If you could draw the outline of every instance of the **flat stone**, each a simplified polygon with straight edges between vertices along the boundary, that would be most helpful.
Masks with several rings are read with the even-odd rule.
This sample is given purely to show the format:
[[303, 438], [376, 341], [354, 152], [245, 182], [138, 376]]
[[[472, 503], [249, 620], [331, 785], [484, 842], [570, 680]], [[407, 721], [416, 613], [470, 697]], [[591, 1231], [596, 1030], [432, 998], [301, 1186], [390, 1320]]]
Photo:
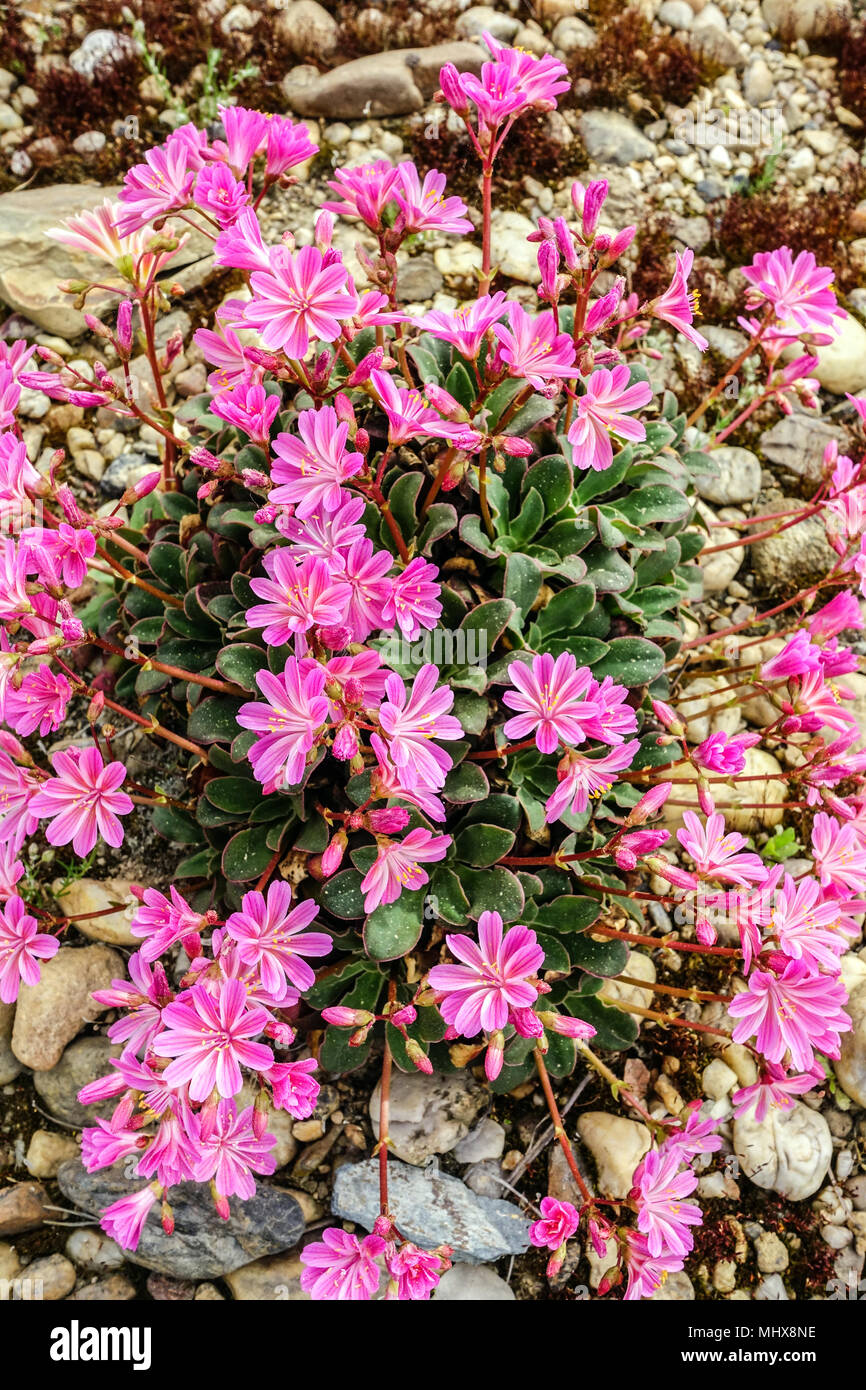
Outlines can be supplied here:
[[126, 946], [138, 949], [142, 941], [131, 933], [131, 921], [135, 910], [139, 905], [138, 900], [131, 894], [129, 881], [124, 879], [97, 880], [89, 878], [81, 878], [70, 883], [56, 899], [61, 912], [70, 916], [99, 912], [105, 914], [99, 917], [85, 917], [75, 923], [76, 930], [90, 939], [110, 945]]
[[92, 991], [108, 989], [113, 979], [125, 977], [125, 963], [122, 956], [102, 944], [82, 948], [62, 947], [52, 959], [41, 963], [41, 979], [37, 985], [21, 985], [12, 1035], [12, 1049], [19, 1060], [36, 1071], [48, 1071], [57, 1064], [67, 1043], [74, 1039], [84, 1024], [94, 1021], [106, 1008], [92, 999]]
[[631, 1188], [634, 1170], [650, 1148], [651, 1138], [645, 1126], [634, 1121], [606, 1112], [586, 1112], [579, 1117], [577, 1124], [578, 1133], [595, 1160], [600, 1192], [606, 1196], [624, 1200]]
[[235, 1299], [241, 1301], [311, 1301], [310, 1295], [301, 1289], [300, 1278], [304, 1266], [296, 1254], [286, 1253], [266, 1257], [247, 1264], [228, 1273], [224, 1278]]
[[736, 446], [723, 446], [711, 451], [709, 457], [715, 468], [715, 473], [702, 473], [697, 476], [696, 487], [699, 495], [708, 501], [720, 505], [733, 505], [753, 502], [761, 489], [761, 467], [759, 459], [752, 451]]
[[[516, 1205], [506, 1201], [476, 1196], [459, 1180], [431, 1170], [422, 1170], [395, 1160], [389, 1163], [389, 1204], [397, 1225], [406, 1238], [427, 1249], [446, 1243], [454, 1249], [453, 1261], [474, 1264], [490, 1263], [506, 1254], [522, 1254], [528, 1247], [529, 1223]], [[337, 1172], [334, 1184], [332, 1208], [335, 1214], [371, 1230], [378, 1214], [378, 1161], [371, 1159], [355, 1164], [344, 1164]]]
[[[127, 1252], [127, 1259], [148, 1269], [180, 1279], [206, 1279], [220, 1277], [259, 1257], [295, 1247], [306, 1226], [298, 1203], [290, 1195], [261, 1181], [254, 1196], [245, 1202], [232, 1198], [230, 1219], [223, 1221], [216, 1213], [208, 1187], [188, 1182], [172, 1187], [171, 1203], [175, 1221], [174, 1235], [166, 1235], [160, 1222], [158, 1206], [147, 1218], [137, 1250]], [[58, 1174], [59, 1187], [70, 1202], [95, 1216], [121, 1197], [142, 1187], [141, 1181], [125, 1179], [122, 1164], [89, 1175], [79, 1161], [64, 1163]]]
[[0, 1237], [17, 1235], [41, 1226], [48, 1217], [47, 1207], [49, 1203], [48, 1195], [40, 1183], [28, 1182], [14, 1185], [0, 1192]]
[[479, 1125], [457, 1144], [454, 1150], [454, 1157], [460, 1163], [474, 1163], [486, 1160], [495, 1160], [501, 1158], [505, 1145], [505, 1130], [501, 1124], [489, 1117], [482, 1120]]
[[461, 1264], [452, 1266], [440, 1279], [431, 1296], [431, 1301], [516, 1301], [516, 1295], [507, 1282], [488, 1266], [473, 1266]]
[[660, 1285], [650, 1297], [649, 1301], [661, 1302], [666, 1301], [691, 1301], [695, 1299], [695, 1291], [691, 1280], [684, 1270], [667, 1274]]
[[589, 155], [600, 163], [611, 163], [623, 166], [653, 158], [656, 150], [652, 142], [647, 139], [633, 122], [619, 112], [605, 109], [594, 109], [581, 113], [577, 127]]
[[[408, 1163], [422, 1165], [435, 1155], [452, 1151], [468, 1133], [472, 1123], [488, 1101], [488, 1094], [467, 1072], [427, 1076], [419, 1072], [407, 1073], [395, 1072], [391, 1084], [389, 1138], [392, 1152]], [[378, 1139], [380, 1085], [377, 1085], [370, 1100], [369, 1111], [375, 1134]]]
[[137, 1291], [133, 1283], [126, 1277], [120, 1274], [113, 1274], [104, 1279], [82, 1286], [69, 1296], [69, 1301], [108, 1301], [113, 1302], [130, 1301], [138, 1297]]
[[4, 1086], [16, 1078], [22, 1069], [22, 1064], [12, 1051], [10, 1044], [13, 1029], [15, 1009], [15, 1003], [7, 1004], [0, 1002], [0, 1086]]
[[67, 1124], [79, 1127], [94, 1124], [97, 1117], [108, 1119], [116, 1108], [117, 1098], [109, 1099], [90, 1106], [83, 1106], [77, 1099], [78, 1092], [87, 1084], [111, 1073], [110, 1058], [120, 1054], [121, 1048], [113, 1046], [106, 1037], [91, 1036], [79, 1039], [66, 1048], [60, 1060], [51, 1070], [34, 1074], [34, 1084], [41, 1101], [53, 1116]]
[[781, 417], [772, 427], [761, 434], [759, 442], [760, 450], [768, 461], [805, 480], [809, 486], [817, 487], [822, 478], [824, 453], [828, 443], [839, 441], [839, 430], [814, 412], [805, 413], [796, 410], [790, 415]]
[[819, 363], [812, 374], [824, 388], [838, 396], [845, 393], [858, 394], [866, 385], [866, 328], [855, 318], [847, 312], [843, 321], [836, 320], [834, 326], [841, 324], [841, 329], [831, 343], [813, 349]]
[[788, 1201], [801, 1201], [815, 1193], [821, 1185], [828, 1170], [832, 1156], [832, 1139], [825, 1117], [797, 1100], [790, 1108], [770, 1110], [761, 1124], [757, 1124], [751, 1111], [733, 1121], [733, 1143], [743, 1171], [756, 1186], [774, 1191]]
[[458, 70], [479, 73], [487, 54], [477, 44], [456, 41], [423, 48], [402, 49], [364, 56], [341, 65], [321, 75], [306, 69], [287, 74], [282, 83], [283, 92], [292, 110], [302, 115], [320, 115], [333, 120], [408, 114], [422, 109], [438, 88], [439, 72], [444, 63], [453, 63]]

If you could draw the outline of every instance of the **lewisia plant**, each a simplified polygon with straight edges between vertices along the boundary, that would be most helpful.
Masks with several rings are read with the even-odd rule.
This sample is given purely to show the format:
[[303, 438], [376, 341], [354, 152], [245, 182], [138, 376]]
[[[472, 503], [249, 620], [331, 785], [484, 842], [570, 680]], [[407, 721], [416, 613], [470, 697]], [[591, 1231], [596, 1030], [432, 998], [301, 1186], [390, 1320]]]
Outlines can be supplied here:
[[[465, 235], [474, 224], [439, 172], [383, 163], [336, 170], [315, 224], [266, 242], [257, 214], [263, 198], [316, 152], [303, 125], [238, 107], [223, 108], [224, 141], [183, 125], [128, 173], [118, 201], [72, 219], [53, 235], [100, 258], [124, 283], [114, 312], [88, 326], [114, 352], [87, 380], [50, 350], [1, 346], [0, 599], [4, 628], [0, 658], [0, 998], [35, 983], [73, 919], [28, 902], [27, 841], [36, 834], [82, 858], [98, 843], [118, 848], [133, 814], [183, 850], [169, 889], [139, 888], [128, 977], [97, 993], [121, 1053], [80, 1099], [117, 1105], [83, 1135], [87, 1168], [130, 1163], [141, 1184], [103, 1212], [103, 1229], [131, 1248], [150, 1219], [172, 1230], [171, 1187], [207, 1183], [222, 1218], [276, 1168], [270, 1113], [313, 1114], [321, 1071], [340, 1074], [381, 1059], [380, 1216], [367, 1235], [329, 1228], [303, 1250], [303, 1287], [316, 1299], [372, 1298], [427, 1299], [453, 1253], [407, 1241], [389, 1207], [387, 1107], [392, 1070], [475, 1068], [495, 1093], [539, 1081], [581, 1203], [544, 1198], [529, 1229], [555, 1277], [576, 1234], [609, 1260], [600, 1291], [644, 1298], [688, 1257], [700, 1219], [696, 1167], [726, 1142], [707, 1106], [651, 1114], [599, 1054], [625, 1051], [645, 1026], [698, 1032], [708, 1047], [739, 1048], [753, 1075], [732, 1102], [759, 1117], [819, 1084], [849, 1025], [839, 960], [857, 938], [866, 882], [866, 798], [846, 675], [857, 665], [843, 634], [863, 625], [856, 591], [866, 588], [866, 490], [861, 464], [829, 448], [822, 483], [807, 506], [751, 520], [751, 533], [719, 545], [695, 519], [694, 474], [713, 469], [713, 449], [766, 402], [815, 404], [811, 346], [832, 341], [839, 315], [828, 270], [781, 247], [745, 267], [747, 347], [689, 419], [652, 386], [641, 356], [649, 334], [677, 330], [703, 351], [685, 252], [664, 295], [645, 301], [617, 271], [635, 231], [605, 222], [606, 182], [573, 185], [573, 215], [538, 222], [539, 302], [529, 307], [496, 285], [490, 224], [497, 153], [525, 112], [551, 110], [566, 83], [563, 65], [490, 44], [480, 77], [442, 68], [440, 97], [464, 123], [480, 164], [482, 265], [475, 297], [416, 316], [397, 297], [398, 258], [408, 237]], [[162, 439], [161, 466], [96, 515], [65, 481], [62, 451], [45, 477], [29, 464], [15, 412], [22, 388], [145, 423]], [[806, 515], [821, 517], [837, 561], [817, 583], [737, 625], [686, 638], [681, 612], [703, 592], [696, 557], [779, 533]], [[594, 1069], [653, 1139], [625, 1200], [595, 1195], [578, 1163], [554, 1091], [578, 1064]], [[177, 404], [167, 374], [180, 345], [156, 346], [167, 268], [193, 225], [242, 286], [195, 337], [211, 369], [206, 395]], [[805, 835], [810, 867], [792, 875], [730, 824], [733, 780], [755, 789], [739, 810], [763, 807], [768, 774], [749, 771], [754, 744], [786, 755], [786, 801], [772, 805]], [[627, 989], [599, 993], [606, 978], [630, 982], [629, 953], [665, 946], [704, 967], [713, 990], [646, 984], [659, 1007], [638, 1006]], [[119, 731], [137, 728], [169, 749], [186, 791], [175, 797], [135, 781], [118, 755]], [[759, 696], [771, 716], [756, 733], [695, 732], [699, 718]], [[732, 418], [717, 414], [720, 393], [749, 353], [764, 364]], [[350, 263], [334, 244], [336, 218], [363, 224], [378, 250]], [[714, 676], [715, 699], [680, 690], [685, 668]], [[677, 932], [653, 936], [651, 905], [676, 907]], [[150, 364], [150, 389], [134, 389], [132, 356]], [[68, 285], [85, 309], [91, 285]]]

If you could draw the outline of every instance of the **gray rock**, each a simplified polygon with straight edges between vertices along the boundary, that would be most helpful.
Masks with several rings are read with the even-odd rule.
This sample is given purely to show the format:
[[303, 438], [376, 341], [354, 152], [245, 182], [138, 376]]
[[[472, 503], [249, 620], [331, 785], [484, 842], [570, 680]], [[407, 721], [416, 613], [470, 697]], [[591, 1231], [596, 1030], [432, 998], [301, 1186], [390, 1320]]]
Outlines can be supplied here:
[[796, 410], [790, 416], [784, 416], [760, 436], [759, 444], [764, 457], [771, 463], [804, 480], [811, 489], [817, 487], [822, 478], [824, 450], [829, 442], [838, 442], [838, 430], [814, 412], [804, 413]]
[[153, 460], [133, 452], [124, 452], [116, 457], [108, 467], [99, 482], [100, 490], [104, 496], [114, 499], [120, 498], [127, 489], [139, 482], [158, 467]]
[[733, 1123], [733, 1143], [743, 1171], [756, 1186], [774, 1191], [788, 1201], [801, 1201], [818, 1191], [828, 1170], [832, 1156], [832, 1139], [825, 1117], [797, 1100], [787, 1109], [770, 1110], [762, 1123], [757, 1124], [751, 1111], [739, 1116]]
[[454, 1150], [454, 1156], [459, 1163], [476, 1163], [486, 1160], [495, 1160], [500, 1158], [504, 1150], [505, 1142], [505, 1131], [502, 1125], [489, 1117], [482, 1120], [479, 1125], [457, 1144]]
[[701, 497], [719, 505], [732, 505], [753, 502], [761, 488], [761, 465], [756, 455], [747, 449], [735, 446], [722, 446], [711, 451], [709, 456], [717, 472], [700, 474], [696, 480], [696, 488]]
[[[690, 249], [698, 256], [710, 243], [711, 231], [709, 220], [705, 216], [698, 215], [689, 217], [671, 217], [671, 236], [683, 246]], [[706, 326], [701, 325], [704, 336], [708, 336]]]
[[106, 1007], [92, 999], [92, 991], [108, 989], [113, 979], [125, 976], [125, 961], [117, 952], [102, 944], [82, 948], [62, 947], [54, 957], [41, 965], [41, 979], [37, 985], [21, 985], [12, 1033], [12, 1049], [19, 1060], [36, 1071], [48, 1071], [59, 1062], [66, 1044], [76, 1037], [84, 1023], [94, 1021]]
[[[819, 516], [811, 516], [770, 537], [753, 543], [751, 549], [754, 572], [759, 583], [770, 595], [784, 591], [794, 591], [824, 577], [837, 562], [837, 558], [827, 540], [823, 523]], [[804, 505], [799, 499], [785, 498], [772, 510], [785, 511], [794, 510]]]
[[337, 22], [317, 0], [289, 0], [288, 4], [278, 10], [274, 23], [275, 35], [296, 57], [326, 58], [335, 51], [339, 41], [339, 28]]
[[495, 39], [507, 43], [514, 39], [521, 27], [521, 21], [513, 16], [500, 12], [491, 6], [475, 5], [466, 10], [456, 21], [455, 30], [463, 38], [479, 37], [486, 31], [490, 32]]
[[117, 1302], [134, 1300], [137, 1296], [137, 1292], [135, 1287], [129, 1279], [120, 1274], [115, 1274], [79, 1288], [69, 1296], [69, 1301], [106, 1301]]
[[88, 1272], [97, 1273], [121, 1268], [125, 1260], [124, 1252], [113, 1240], [98, 1229], [81, 1228], [72, 1232], [67, 1240], [65, 1248], [67, 1256], [77, 1265]]
[[850, 996], [845, 1008], [852, 1021], [852, 1030], [840, 1036], [840, 1059], [832, 1061], [837, 1080], [847, 1094], [860, 1106], [866, 1106], [866, 982], [851, 990]]
[[569, 54], [580, 50], [596, 47], [598, 40], [596, 32], [589, 25], [579, 18], [571, 16], [566, 16], [559, 20], [552, 32], [551, 37], [555, 46], [564, 53]]
[[515, 1301], [516, 1296], [510, 1286], [492, 1269], [486, 1266], [453, 1265], [441, 1278], [431, 1297], [433, 1301]]
[[108, 1119], [117, 1105], [116, 1099], [110, 1099], [91, 1106], [84, 1106], [77, 1100], [77, 1094], [86, 1084], [111, 1073], [110, 1057], [120, 1055], [121, 1047], [114, 1047], [106, 1037], [85, 1037], [74, 1042], [66, 1048], [59, 1062], [49, 1071], [34, 1073], [34, 1084], [41, 1101], [51, 1114], [65, 1123], [79, 1127], [95, 1123], [96, 1117]]
[[84, 132], [72, 142], [74, 151], [82, 156], [86, 156], [99, 153], [104, 147], [106, 143], [106, 137], [104, 132], [94, 130]]
[[[395, 1161], [388, 1164], [389, 1206], [399, 1228], [406, 1238], [429, 1250], [444, 1242], [454, 1249], [454, 1262], [478, 1264], [494, 1261], [504, 1255], [523, 1253], [529, 1246], [529, 1223], [516, 1206], [503, 1200], [479, 1197], [455, 1178]], [[360, 1163], [343, 1165], [337, 1172], [334, 1185], [332, 1208], [335, 1214], [371, 1230], [379, 1211], [378, 1182], [378, 1161], [371, 1159]]]
[[48, 1195], [40, 1183], [33, 1182], [17, 1184], [0, 1192], [0, 1237], [13, 1236], [40, 1227], [48, 1217], [47, 1207], [49, 1202]]
[[421, 48], [389, 51], [356, 59], [321, 75], [311, 68], [296, 69], [286, 75], [282, 85], [284, 96], [293, 110], [302, 115], [319, 115], [334, 119], [407, 114], [421, 109], [437, 90], [440, 68], [449, 61], [460, 70], [478, 73], [487, 55], [477, 44], [466, 42], [452, 42]]
[[627, 117], [616, 111], [604, 109], [592, 109], [581, 114], [578, 121], [579, 132], [589, 155], [600, 163], [608, 162], [623, 166], [653, 158], [655, 154], [655, 147]]
[[754, 1295], [756, 1301], [789, 1301], [789, 1296], [786, 1290], [780, 1274], [776, 1273], [767, 1275], [756, 1288]]
[[14, 1021], [15, 1005], [0, 1003], [0, 1086], [4, 1086], [16, 1078], [22, 1069], [22, 1064], [12, 1051], [10, 1044]]
[[69, 66], [77, 73], [92, 82], [96, 76], [99, 69], [112, 68], [136, 56], [137, 49], [135, 42], [130, 36], [119, 30], [109, 29], [96, 29], [87, 34], [80, 46], [69, 55]]
[[802, 38], [808, 39], [821, 36], [830, 32], [843, 19], [850, 18], [851, 10], [849, 0], [762, 0], [762, 10], [764, 18], [771, 31], [781, 34], [787, 42]]
[[758, 106], [769, 99], [773, 92], [773, 78], [769, 68], [764, 59], [759, 57], [748, 66], [743, 78], [743, 92], [748, 103]]
[[[208, 1279], [218, 1277], [266, 1255], [295, 1247], [306, 1226], [300, 1206], [288, 1193], [260, 1181], [255, 1196], [245, 1203], [232, 1198], [230, 1219], [223, 1221], [216, 1213], [208, 1187], [196, 1184], [181, 1184], [171, 1189], [171, 1204], [175, 1221], [175, 1233], [169, 1237], [162, 1229], [158, 1206], [148, 1215], [137, 1250], [126, 1252], [132, 1263], [180, 1279]], [[141, 1180], [127, 1180], [123, 1175], [123, 1164], [89, 1175], [78, 1160], [63, 1164], [57, 1177], [62, 1192], [70, 1202], [97, 1217], [111, 1203], [142, 1186]]]
[[[711, 350], [717, 354], [727, 362], [732, 361], [746, 347], [748, 339], [742, 332], [719, 325], [707, 324], [701, 324], [701, 331], [708, 343]], [[695, 218], [690, 221], [702, 221], [706, 219]]]
[[506, 1190], [503, 1184], [503, 1173], [499, 1162], [495, 1160], [485, 1160], [473, 1164], [464, 1172], [463, 1177], [464, 1184], [472, 1191], [480, 1196], [491, 1197], [506, 1197]]
[[668, 1274], [660, 1285], [650, 1297], [650, 1301], [691, 1301], [695, 1299], [695, 1291], [691, 1280], [684, 1270]]
[[430, 300], [443, 286], [444, 280], [431, 255], [422, 254], [415, 256], [400, 268], [398, 272], [397, 289], [400, 300], [405, 303], [416, 303]]
[[695, 14], [691, 6], [684, 0], [664, 0], [657, 12], [657, 18], [660, 23], [670, 26], [673, 30], [690, 30], [694, 24]]
[[[389, 1137], [392, 1151], [401, 1159], [411, 1164], [422, 1165], [435, 1155], [451, 1151], [468, 1134], [470, 1126], [487, 1103], [487, 1093], [467, 1072], [428, 1076], [418, 1072], [399, 1073], [394, 1074], [391, 1087]], [[370, 1098], [369, 1110], [375, 1133], [378, 1139], [380, 1085]]]

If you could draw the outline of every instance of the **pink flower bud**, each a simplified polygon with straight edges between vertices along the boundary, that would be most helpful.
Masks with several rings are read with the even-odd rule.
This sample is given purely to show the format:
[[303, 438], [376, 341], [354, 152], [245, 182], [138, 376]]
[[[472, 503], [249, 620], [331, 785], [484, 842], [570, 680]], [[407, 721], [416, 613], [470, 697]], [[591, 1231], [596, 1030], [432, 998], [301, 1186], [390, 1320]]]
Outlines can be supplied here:
[[161, 1211], [161, 1221], [164, 1232], [169, 1236], [173, 1235], [175, 1227], [173, 1212], [171, 1207], [167, 1201], [163, 1199]]
[[636, 234], [636, 226], [628, 226], [620, 231], [612, 238], [603, 258], [603, 264], [608, 266], [614, 263], [630, 246]]
[[493, 1081], [500, 1075], [504, 1061], [504, 1035], [501, 1030], [497, 1030], [489, 1036], [485, 1059], [485, 1074], [488, 1080]]
[[695, 927], [697, 940], [702, 946], [709, 947], [715, 945], [717, 938], [717, 932], [708, 919], [700, 915], [696, 921]]
[[250, 489], [267, 487], [270, 481], [269, 476], [260, 470], [254, 469], [246, 468], [242, 470], [241, 476], [246, 487]]
[[333, 741], [332, 750], [335, 757], [343, 761], [348, 761], [357, 754], [359, 747], [357, 730], [350, 724], [344, 724], [338, 731]]
[[217, 471], [221, 466], [221, 460], [202, 446], [197, 446], [190, 451], [190, 462], [196, 467], [201, 467], [211, 471]]
[[150, 472], [132, 486], [125, 491], [121, 499], [123, 505], [132, 504], [147, 495], [159, 486], [162, 476], [160, 468]]
[[592, 1025], [580, 1019], [567, 1015], [544, 1011], [538, 1015], [544, 1027], [563, 1036], [580, 1040], [586, 1040], [596, 1035], [596, 1030]]
[[254, 517], [256, 524], [261, 525], [272, 525], [279, 513], [279, 508], [273, 504], [267, 504], [255, 512]]
[[367, 824], [373, 833], [390, 834], [397, 833], [405, 828], [409, 820], [409, 813], [404, 807], [393, 807], [370, 811], [367, 815]]
[[123, 300], [118, 307], [117, 318], [116, 345], [122, 360], [128, 360], [131, 353], [133, 341], [132, 330], [132, 302], [128, 300]]
[[390, 1017], [390, 1022], [396, 1027], [400, 1028], [409, 1026], [417, 1020], [417, 1012], [413, 1005], [409, 1004], [395, 1011]]
[[667, 704], [660, 700], [652, 699], [652, 707], [655, 714], [660, 723], [678, 738], [685, 734], [685, 728], [675, 711]]
[[406, 1052], [413, 1064], [417, 1069], [425, 1074], [430, 1075], [433, 1073], [433, 1065], [423, 1048], [415, 1039], [409, 1038], [406, 1042]]
[[676, 887], [693, 890], [698, 886], [696, 876], [687, 872], [659, 857], [651, 856], [646, 861], [647, 867], [654, 873]]
[[530, 441], [516, 437], [500, 435], [494, 438], [494, 447], [502, 449], [507, 455], [518, 457], [527, 457], [532, 453], [533, 447]]
[[715, 804], [709, 789], [709, 785], [704, 778], [699, 778], [697, 785], [698, 799], [700, 807], [705, 816], [709, 816], [713, 814], [715, 810]]
[[509, 1021], [513, 1023], [516, 1031], [521, 1037], [542, 1037], [544, 1030], [544, 1026], [539, 1016], [529, 1007], [522, 1008], [512, 1008], [510, 1012]]
[[603, 205], [607, 197], [608, 191], [608, 180], [600, 179], [590, 183], [586, 189], [582, 201], [582, 225], [585, 236], [590, 239], [595, 232]]
[[321, 856], [321, 870], [324, 877], [328, 877], [336, 871], [342, 860], [348, 841], [344, 831], [338, 831], [333, 837]]
[[446, 63], [440, 70], [439, 76], [441, 95], [457, 114], [463, 116], [467, 115], [470, 109], [469, 101], [464, 91], [460, 74], [453, 63]]
[[654, 815], [666, 801], [673, 787], [672, 783], [666, 782], [657, 784], [649, 789], [641, 798], [629, 814], [626, 821], [627, 826], [642, 825]]
[[322, 1018], [328, 1023], [340, 1027], [367, 1027], [375, 1021], [375, 1016], [367, 1011], [355, 1009], [345, 1006], [335, 1006], [322, 1009]]

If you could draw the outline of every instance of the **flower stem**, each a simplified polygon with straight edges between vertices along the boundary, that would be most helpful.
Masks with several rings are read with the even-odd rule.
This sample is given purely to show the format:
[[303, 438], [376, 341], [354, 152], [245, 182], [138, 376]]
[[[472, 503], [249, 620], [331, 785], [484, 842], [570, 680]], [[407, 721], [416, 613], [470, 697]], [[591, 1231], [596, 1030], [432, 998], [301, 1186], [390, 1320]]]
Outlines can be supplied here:
[[581, 1174], [557, 1104], [542, 1053], [536, 1046], [534, 1053], [535, 1062], [553, 1125], [555, 1136], [559, 1143], [569, 1168], [581, 1193], [584, 1202], [592, 1202], [591, 1194]]

